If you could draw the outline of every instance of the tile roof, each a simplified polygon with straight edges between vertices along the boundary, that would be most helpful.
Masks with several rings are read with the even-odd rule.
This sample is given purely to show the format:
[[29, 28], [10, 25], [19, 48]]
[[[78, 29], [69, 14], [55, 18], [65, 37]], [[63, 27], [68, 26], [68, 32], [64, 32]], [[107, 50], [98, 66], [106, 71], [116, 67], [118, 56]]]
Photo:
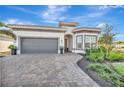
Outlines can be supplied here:
[[15, 28], [18, 29], [32, 29], [45, 30], [55, 30], [66, 31], [66, 29], [58, 27], [45, 26], [31, 25], [26, 25], [12, 24], [7, 24], [7, 26], [13, 29]]

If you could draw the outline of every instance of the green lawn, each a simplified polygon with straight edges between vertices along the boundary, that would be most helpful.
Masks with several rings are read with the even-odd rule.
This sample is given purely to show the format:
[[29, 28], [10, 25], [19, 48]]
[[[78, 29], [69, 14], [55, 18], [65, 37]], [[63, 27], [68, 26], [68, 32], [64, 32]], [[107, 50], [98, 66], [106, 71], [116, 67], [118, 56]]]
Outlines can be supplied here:
[[124, 65], [116, 64], [113, 63], [112, 65], [117, 72], [119, 74], [123, 76], [124, 76]]

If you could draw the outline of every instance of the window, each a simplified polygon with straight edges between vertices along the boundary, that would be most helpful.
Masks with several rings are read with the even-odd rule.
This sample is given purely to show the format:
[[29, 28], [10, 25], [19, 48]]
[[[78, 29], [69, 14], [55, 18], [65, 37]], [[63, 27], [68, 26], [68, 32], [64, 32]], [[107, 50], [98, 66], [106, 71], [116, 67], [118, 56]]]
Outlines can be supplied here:
[[95, 48], [97, 45], [97, 40], [96, 36], [86, 35], [85, 38], [85, 47], [86, 49], [91, 48]]
[[90, 48], [90, 43], [91, 39], [90, 41], [90, 36], [85, 36], [85, 47], [86, 49]]
[[96, 36], [92, 36], [91, 39], [91, 48], [95, 48], [97, 45], [97, 40]]
[[81, 39], [83, 39], [81, 35], [79, 36], [77, 36], [76, 39], [77, 43], [76, 44], [78, 49], [81, 49], [83, 44], [83, 40]]

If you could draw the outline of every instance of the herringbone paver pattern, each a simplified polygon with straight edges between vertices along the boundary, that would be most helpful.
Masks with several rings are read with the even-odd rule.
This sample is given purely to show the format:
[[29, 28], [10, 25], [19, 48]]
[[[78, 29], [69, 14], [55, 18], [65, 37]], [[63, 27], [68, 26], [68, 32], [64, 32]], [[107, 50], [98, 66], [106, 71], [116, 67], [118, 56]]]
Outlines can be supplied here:
[[2, 86], [17, 87], [21, 86], [24, 87], [63, 87], [91, 87], [100, 86], [94, 82], [91, 78], [80, 69], [76, 63], [79, 60], [83, 57], [82, 56], [75, 54], [69, 53], [67, 54], [62, 54], [64, 55], [56, 54], [28, 54], [12, 56], [6, 57], [2, 59]]

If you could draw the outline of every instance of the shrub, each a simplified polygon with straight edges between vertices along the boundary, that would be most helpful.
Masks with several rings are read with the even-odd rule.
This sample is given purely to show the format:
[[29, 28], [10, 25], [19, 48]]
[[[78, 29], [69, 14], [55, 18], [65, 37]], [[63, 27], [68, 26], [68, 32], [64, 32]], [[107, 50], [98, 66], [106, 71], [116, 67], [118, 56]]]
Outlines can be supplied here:
[[105, 56], [104, 49], [102, 48], [96, 48], [94, 49], [90, 49], [86, 50], [86, 57], [89, 61], [96, 62], [103, 62], [105, 58]]
[[102, 73], [103, 71], [109, 73], [113, 72], [112, 71], [110, 67], [111, 66], [106, 65], [108, 64], [95, 63], [94, 64], [90, 64], [88, 65], [88, 69], [90, 69], [94, 71]]
[[109, 78], [109, 74], [112, 73], [111, 69], [108, 65], [104, 64], [97, 63], [95, 64], [90, 64], [88, 67], [88, 69], [90, 69], [98, 73], [101, 78], [105, 80], [108, 80]]
[[7, 48], [12, 49], [17, 49], [17, 47], [13, 45], [11, 45]]
[[89, 64], [87, 68], [96, 72], [97, 72], [100, 77], [104, 80], [108, 81], [115, 86], [120, 87], [124, 86], [124, 82], [121, 75], [120, 75], [112, 70], [111, 66], [107, 65], [108, 64], [95, 63], [93, 64]]
[[124, 48], [124, 46], [122, 47], [120, 48]]
[[107, 73], [103, 71], [98, 75], [104, 80], [108, 80], [109, 78], [109, 73]]
[[124, 80], [123, 82], [122, 77], [115, 72], [115, 73], [110, 74], [110, 77], [112, 84], [118, 87], [124, 87]]
[[86, 55], [89, 55], [91, 53], [99, 53], [100, 52], [100, 48], [95, 48], [91, 49], [86, 49]]
[[92, 62], [103, 62], [104, 60], [104, 55], [101, 53], [91, 53], [85, 57], [87, 58], [87, 59]]
[[89, 55], [90, 53], [90, 49], [86, 49], [85, 52], [86, 50], [86, 55]]

